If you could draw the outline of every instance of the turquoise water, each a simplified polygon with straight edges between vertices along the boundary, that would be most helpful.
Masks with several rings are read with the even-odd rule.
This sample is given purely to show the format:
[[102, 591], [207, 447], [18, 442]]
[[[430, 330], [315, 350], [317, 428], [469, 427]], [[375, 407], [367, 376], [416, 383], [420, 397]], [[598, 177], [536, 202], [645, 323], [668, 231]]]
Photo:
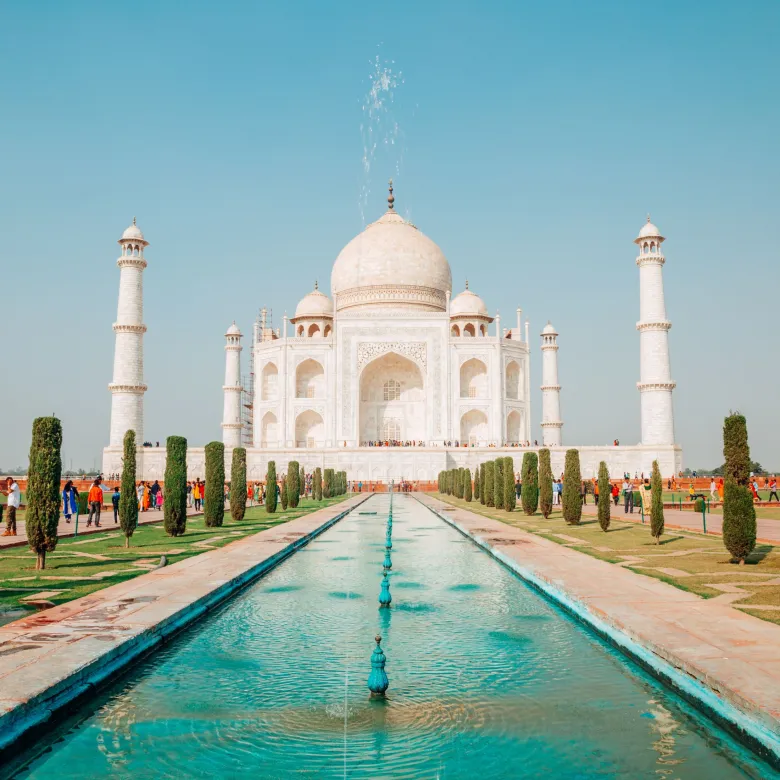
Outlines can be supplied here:
[[[378, 609], [388, 495], [372, 497], [362, 510], [378, 510], [378, 516], [350, 515], [217, 612], [155, 654], [73, 718], [16, 777], [41, 778], [112, 777], [121, 778], [421, 778], [618, 777], [721, 778], [774, 776], [768, 767], [555, 607], [411, 497], [395, 495], [390, 610]], [[376, 632], [382, 634], [390, 686], [386, 702], [369, 701], [366, 684]]]

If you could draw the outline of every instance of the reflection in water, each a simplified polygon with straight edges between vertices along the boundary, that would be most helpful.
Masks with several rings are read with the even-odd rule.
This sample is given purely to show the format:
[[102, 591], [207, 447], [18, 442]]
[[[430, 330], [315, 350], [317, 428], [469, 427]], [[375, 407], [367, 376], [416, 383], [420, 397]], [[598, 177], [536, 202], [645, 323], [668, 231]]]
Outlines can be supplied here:
[[[377, 516], [352, 515], [188, 632], [156, 653], [84, 713], [84, 722], [52, 736], [48, 747], [22, 775], [45, 780], [92, 777], [168, 778], [185, 776], [247, 778], [447, 778], [487, 780], [512, 777], [648, 777], [656, 775], [683, 778], [770, 777], [772, 771], [755, 761], [712, 724], [692, 715], [688, 708], [573, 621], [564, 616], [495, 561], [408, 496], [394, 496], [393, 606], [386, 610], [376, 604], [383, 563], [375, 548], [383, 547], [388, 497], [376, 495], [369, 504]], [[381, 634], [391, 685], [385, 702], [369, 701], [367, 685], [375, 634]], [[327, 544], [338, 537], [337, 550]]]

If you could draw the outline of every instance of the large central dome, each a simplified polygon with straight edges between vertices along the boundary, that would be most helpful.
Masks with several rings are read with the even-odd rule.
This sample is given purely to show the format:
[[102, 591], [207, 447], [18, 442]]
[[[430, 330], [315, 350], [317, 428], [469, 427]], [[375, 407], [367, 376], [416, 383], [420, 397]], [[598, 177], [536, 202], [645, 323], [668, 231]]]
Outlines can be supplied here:
[[447, 260], [440, 248], [430, 239], [394, 211], [391, 186], [389, 201], [390, 208], [379, 220], [369, 225], [342, 250], [332, 268], [331, 287], [337, 310], [359, 308], [413, 308], [431, 311], [444, 311], [446, 307], [446, 293], [452, 290], [451, 271]]

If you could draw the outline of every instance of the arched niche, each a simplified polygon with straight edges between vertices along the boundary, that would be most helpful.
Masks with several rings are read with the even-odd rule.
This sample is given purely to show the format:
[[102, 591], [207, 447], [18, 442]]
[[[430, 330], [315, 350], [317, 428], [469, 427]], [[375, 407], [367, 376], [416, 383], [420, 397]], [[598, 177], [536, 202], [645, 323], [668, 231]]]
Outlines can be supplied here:
[[460, 398], [488, 398], [488, 379], [487, 366], [483, 361], [476, 358], [471, 358], [463, 363], [460, 369]]
[[296, 369], [296, 398], [324, 398], [326, 394], [325, 391], [325, 376], [323, 367], [320, 363], [313, 359], [309, 358], [301, 362]]
[[462, 444], [477, 445], [486, 443], [488, 438], [488, 422], [487, 415], [481, 410], [472, 409], [463, 415], [460, 422], [460, 440]]
[[463, 337], [475, 337], [476, 335], [475, 325], [473, 323], [469, 323], [464, 326], [463, 332]]
[[268, 411], [261, 419], [261, 446], [266, 447], [271, 447], [278, 446], [278, 430], [277, 417], [272, 411]]
[[310, 338], [321, 335], [321, 330], [319, 324], [313, 322], [308, 329], [308, 335]]
[[519, 364], [513, 360], [506, 365], [505, 374], [505, 390], [507, 399], [516, 400], [521, 399], [521, 373]]
[[507, 429], [506, 439], [509, 444], [521, 443], [524, 439], [522, 438], [523, 426], [523, 418], [520, 412], [513, 410], [507, 415], [507, 420], [506, 431]]
[[262, 368], [261, 383], [261, 400], [266, 401], [273, 400], [277, 400], [279, 391], [278, 384], [278, 371], [277, 366], [273, 363], [268, 363]]
[[451, 336], [455, 337], [459, 337], [460, 335], [460, 329], [458, 325], [454, 323], [451, 327]]
[[324, 424], [322, 416], [317, 412], [313, 410], [307, 410], [300, 413], [297, 417], [295, 423], [295, 430], [296, 446], [310, 448], [324, 446]]
[[388, 439], [409, 440], [425, 440], [427, 415], [425, 399], [423, 374], [415, 362], [393, 352], [388, 352], [367, 364], [360, 375], [359, 440], [363, 442]]

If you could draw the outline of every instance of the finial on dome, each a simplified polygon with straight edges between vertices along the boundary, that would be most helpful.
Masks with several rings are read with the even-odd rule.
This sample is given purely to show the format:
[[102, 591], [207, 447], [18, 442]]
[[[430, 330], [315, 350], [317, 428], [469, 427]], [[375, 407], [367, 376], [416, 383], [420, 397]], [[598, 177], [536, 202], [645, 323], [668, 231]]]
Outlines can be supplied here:
[[394, 210], [394, 205], [393, 184], [392, 177], [389, 181], [389, 192], [388, 199], [389, 210]]
[[465, 289], [468, 290], [469, 288], [469, 283], [467, 278], [465, 281]]
[[133, 225], [136, 226], [137, 226], [136, 218], [134, 215], [133, 220]]
[[314, 290], [317, 291], [318, 289], [318, 280], [315, 280], [314, 286]]
[[647, 223], [649, 223], [651, 222], [651, 218], [650, 213], [647, 213]]

